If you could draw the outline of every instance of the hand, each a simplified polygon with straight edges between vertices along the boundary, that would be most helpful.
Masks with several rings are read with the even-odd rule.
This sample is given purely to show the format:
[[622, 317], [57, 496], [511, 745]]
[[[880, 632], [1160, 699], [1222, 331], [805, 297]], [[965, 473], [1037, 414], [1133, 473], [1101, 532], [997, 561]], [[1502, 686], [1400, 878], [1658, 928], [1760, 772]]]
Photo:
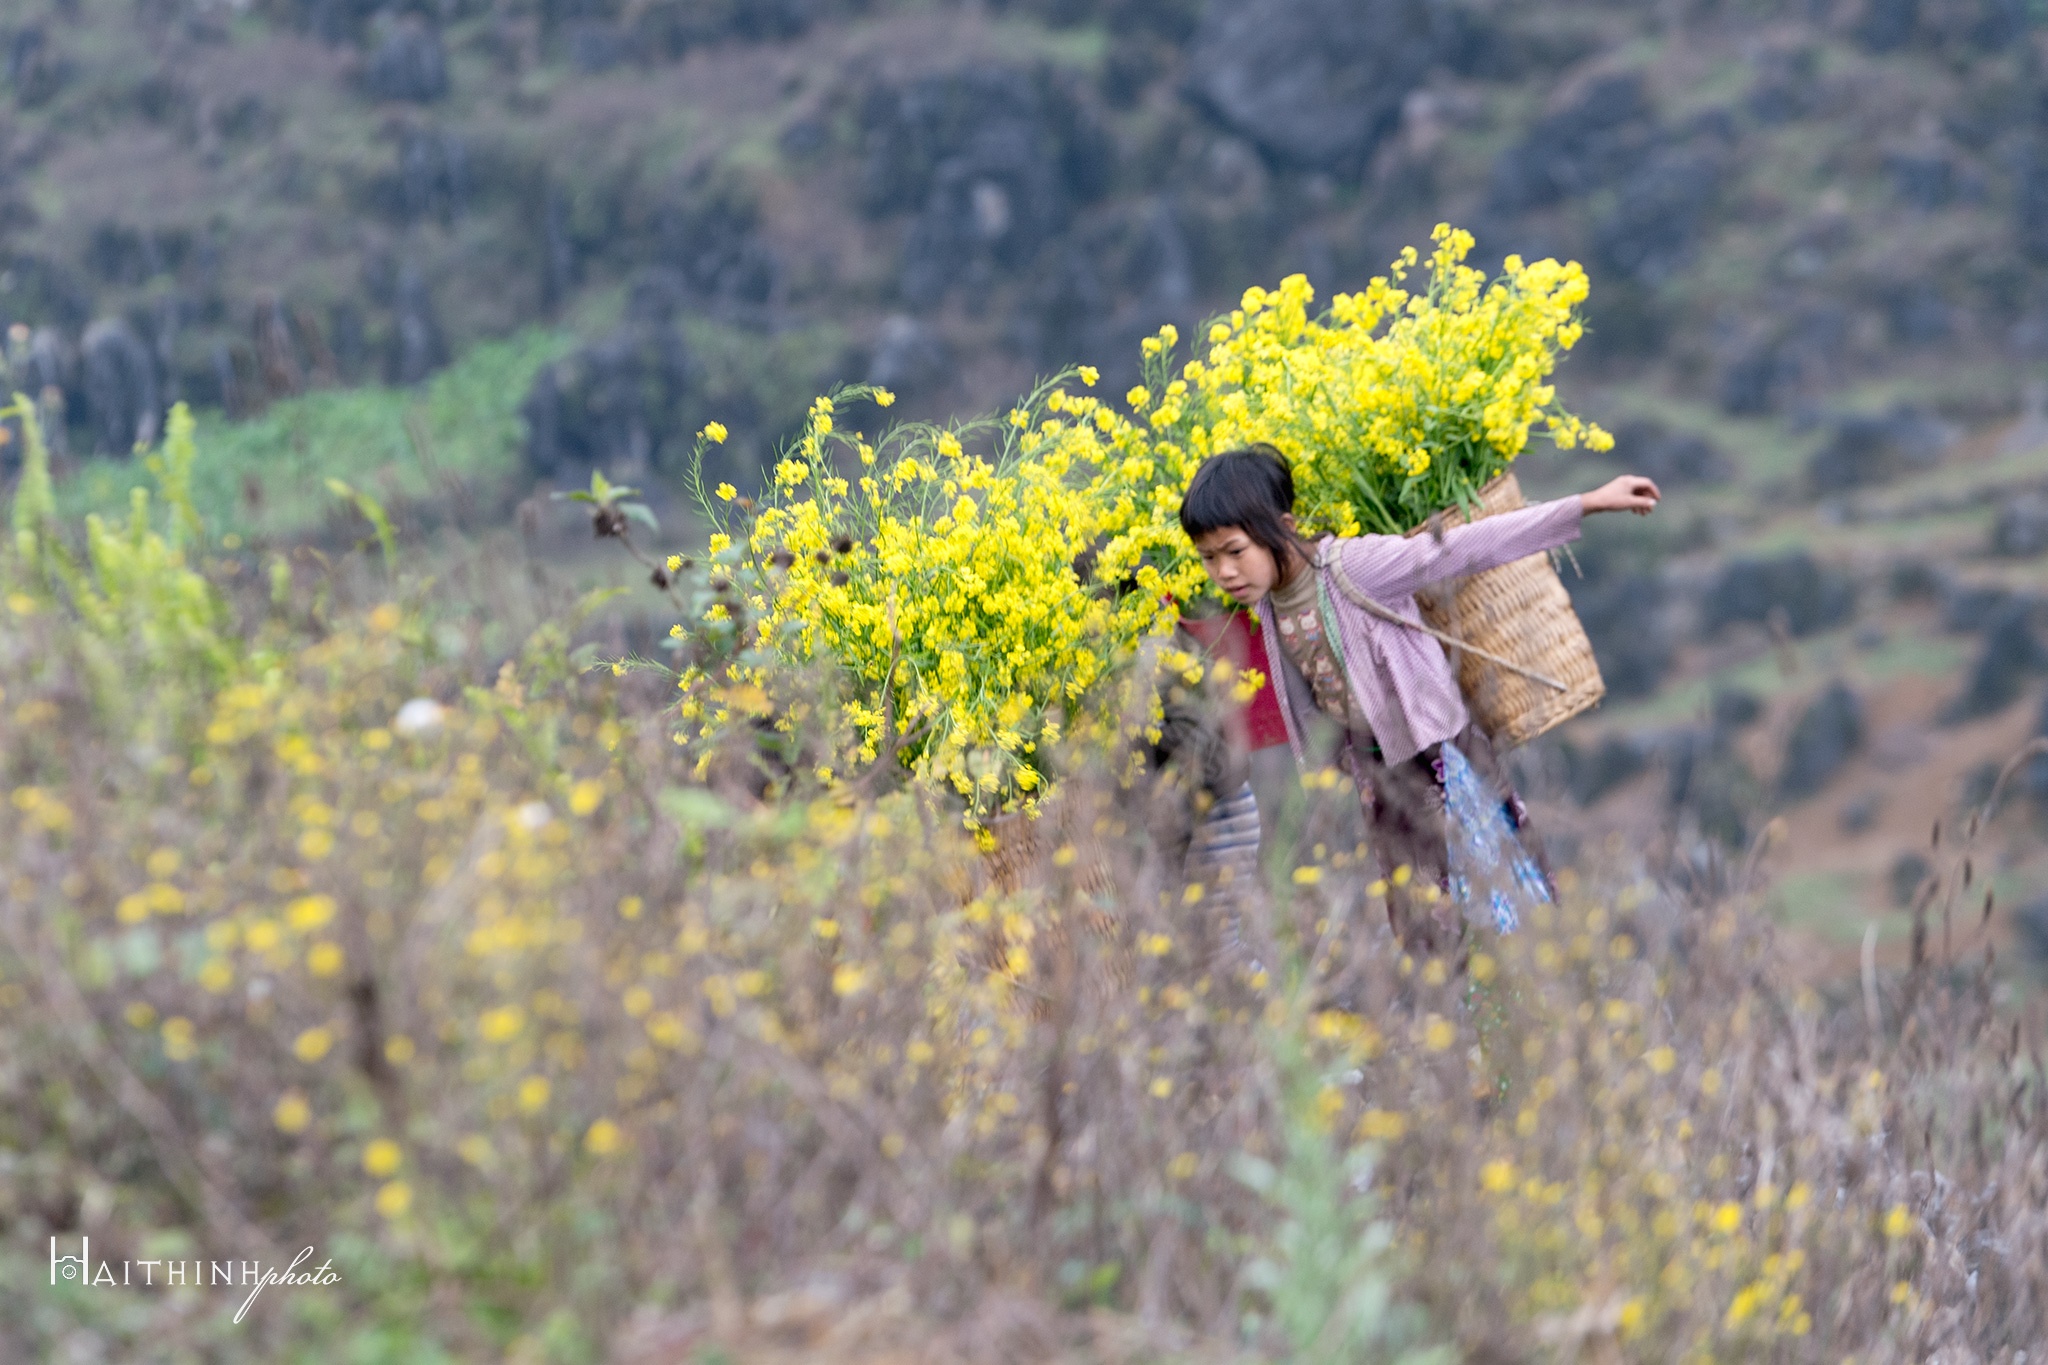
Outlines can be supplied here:
[[1644, 476], [1625, 475], [1617, 477], [1599, 488], [1580, 495], [1584, 514], [1603, 512], [1631, 511], [1644, 516], [1654, 509], [1661, 498], [1661, 493], [1654, 481]]

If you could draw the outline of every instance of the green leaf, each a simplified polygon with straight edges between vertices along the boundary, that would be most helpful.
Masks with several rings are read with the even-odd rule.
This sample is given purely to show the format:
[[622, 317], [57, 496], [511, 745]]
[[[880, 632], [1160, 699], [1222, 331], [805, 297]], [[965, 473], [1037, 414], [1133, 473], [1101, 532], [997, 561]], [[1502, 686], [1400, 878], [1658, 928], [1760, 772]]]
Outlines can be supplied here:
[[629, 502], [621, 505], [619, 510], [630, 519], [641, 523], [651, 530], [658, 533], [660, 529], [659, 524], [654, 514], [646, 504], [638, 502]]

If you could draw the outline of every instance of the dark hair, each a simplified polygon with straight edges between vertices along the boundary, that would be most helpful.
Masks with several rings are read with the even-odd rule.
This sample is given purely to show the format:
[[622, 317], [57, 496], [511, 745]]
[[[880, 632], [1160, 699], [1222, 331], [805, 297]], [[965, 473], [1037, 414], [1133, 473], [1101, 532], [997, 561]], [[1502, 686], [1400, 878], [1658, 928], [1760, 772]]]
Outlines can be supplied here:
[[1281, 519], [1292, 512], [1295, 500], [1294, 480], [1285, 458], [1273, 447], [1263, 443], [1211, 456], [1197, 470], [1182, 501], [1178, 518], [1190, 540], [1227, 527], [1240, 527], [1253, 542], [1270, 553], [1285, 576], [1293, 549], [1313, 561], [1313, 549], [1303, 537], [1288, 527]]

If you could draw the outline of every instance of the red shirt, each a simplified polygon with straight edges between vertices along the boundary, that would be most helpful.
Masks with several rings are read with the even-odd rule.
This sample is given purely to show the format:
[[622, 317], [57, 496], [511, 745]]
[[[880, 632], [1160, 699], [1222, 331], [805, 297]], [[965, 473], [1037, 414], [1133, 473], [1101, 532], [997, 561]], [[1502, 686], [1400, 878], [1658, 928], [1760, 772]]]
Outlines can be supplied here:
[[1269, 667], [1254, 635], [1258, 628], [1254, 618], [1242, 610], [1233, 610], [1221, 616], [1204, 618], [1182, 618], [1180, 625], [1209, 651], [1227, 659], [1238, 669], [1255, 668], [1266, 675], [1257, 694], [1239, 710], [1247, 749], [1255, 751], [1288, 743], [1288, 734]]

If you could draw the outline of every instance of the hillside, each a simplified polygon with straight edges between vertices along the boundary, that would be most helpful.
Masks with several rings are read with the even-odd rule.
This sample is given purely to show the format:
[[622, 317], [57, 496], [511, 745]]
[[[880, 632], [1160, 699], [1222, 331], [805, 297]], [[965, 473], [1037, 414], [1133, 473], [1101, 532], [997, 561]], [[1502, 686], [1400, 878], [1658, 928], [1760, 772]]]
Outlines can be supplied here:
[[[2034, 731], [2048, 425], [2028, 387], [2048, 350], [2048, 159], [2041, 32], [2019, 0], [1855, 0], [1810, 5], [1523, 3], [1518, 0], [1038, 0], [969, 4], [841, 0], [464, 0], [380, 6], [361, 0], [61, 0], [9, 10], [0, 153], [0, 323], [13, 327], [12, 379], [60, 412], [74, 505], [119, 504], [125, 451], [178, 398], [214, 413], [205, 428], [232, 457], [205, 497], [269, 535], [313, 534], [323, 513], [308, 470], [335, 468], [429, 522], [501, 523], [536, 485], [581, 483], [590, 467], [657, 486], [672, 478], [690, 431], [714, 416], [736, 429], [725, 472], [741, 482], [821, 386], [866, 377], [900, 389], [913, 416], [985, 409], [1060, 364], [1099, 363], [1118, 392], [1144, 334], [1169, 319], [1188, 329], [1250, 285], [1305, 270], [1324, 292], [1358, 285], [1441, 218], [1472, 226], [1484, 256], [1570, 254], [1594, 274], [1589, 336], [1563, 377], [1570, 402], [1621, 432], [1620, 462], [1660, 478], [1674, 496], [1656, 523], [1589, 537], [1573, 585], [1613, 689], [1610, 705], [1525, 758], [1558, 823], [1721, 878], [1778, 809], [1795, 811], [1780, 891], [1788, 918], [1853, 947], [1865, 911], [1890, 914], [1896, 857], [1987, 787], [1982, 768]], [[1538, 456], [1527, 479], [1550, 492], [1589, 476]], [[2016, 850], [2000, 886], [2022, 900], [2031, 867]]]

